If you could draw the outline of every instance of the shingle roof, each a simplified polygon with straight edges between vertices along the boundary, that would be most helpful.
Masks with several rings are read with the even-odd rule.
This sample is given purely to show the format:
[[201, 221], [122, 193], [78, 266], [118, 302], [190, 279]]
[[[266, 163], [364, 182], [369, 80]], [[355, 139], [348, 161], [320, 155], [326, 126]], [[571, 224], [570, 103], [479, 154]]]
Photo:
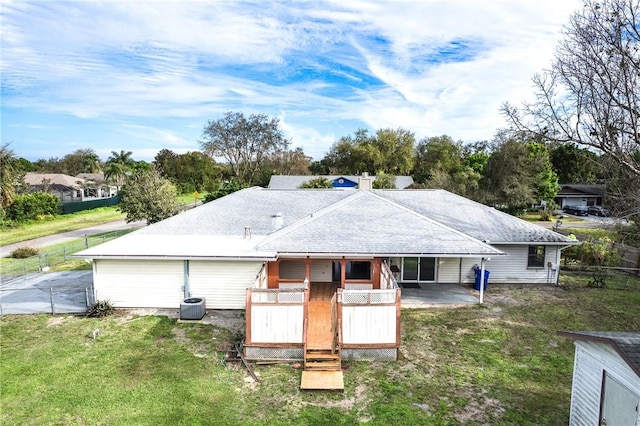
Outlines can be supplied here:
[[69, 187], [73, 187], [78, 188], [81, 186], [77, 183], [82, 181], [83, 183], [84, 179], [64, 174], [56, 174], [40, 173], [28, 172], [25, 176], [25, 182], [30, 185], [34, 186], [38, 185], [42, 185], [43, 178], [49, 182], [49, 184], [56, 184], [63, 185]]
[[[315, 175], [272, 175], [268, 187], [269, 189], [296, 189], [300, 187], [300, 185], [314, 178], [323, 177], [331, 181], [341, 178], [349, 180], [357, 184], [359, 182], [360, 176], [345, 175], [323, 175], [319, 176]], [[412, 176], [396, 176], [396, 187], [399, 189], [403, 189], [414, 183]], [[377, 176], [369, 176], [374, 182]]]
[[501, 255], [501, 252], [479, 241], [396, 204], [368, 191], [357, 191], [353, 195], [314, 214], [306, 219], [273, 234], [257, 247], [263, 250], [273, 250], [283, 253], [336, 253], [388, 255], [397, 254], [436, 255], [444, 256], [449, 255]]
[[532, 242], [566, 244], [574, 244], [575, 242], [560, 234], [549, 230], [538, 225], [525, 221], [508, 214], [444, 190], [379, 190], [379, 195], [409, 208], [423, 215], [480, 240], [492, 243], [519, 243]]
[[[141, 229], [127, 236], [84, 251], [79, 255], [87, 257], [112, 256], [161, 256], [164, 251], [169, 256], [179, 256], [181, 249], [187, 256], [223, 256], [229, 242], [243, 237], [246, 228], [250, 229], [252, 240], [238, 245], [234, 243], [233, 256], [280, 253], [353, 253], [373, 255], [394, 254], [430, 254], [440, 256], [460, 256], [503, 255], [500, 250], [483, 243], [482, 240], [497, 241], [494, 230], [499, 229], [507, 242], [548, 241], [560, 242], [565, 237], [445, 191], [409, 190], [338, 191], [330, 189], [314, 189], [278, 190], [255, 187], [240, 191]], [[460, 219], [461, 215], [470, 215], [467, 222]], [[445, 203], [440, 209], [432, 205]], [[493, 226], [486, 226], [492, 217]], [[535, 239], [523, 240], [527, 235]], [[189, 247], [189, 237], [193, 242]]]
[[610, 345], [625, 361], [634, 371], [640, 378], [640, 332], [622, 332], [600, 331], [561, 331], [557, 334], [576, 340], [581, 340], [599, 342]]

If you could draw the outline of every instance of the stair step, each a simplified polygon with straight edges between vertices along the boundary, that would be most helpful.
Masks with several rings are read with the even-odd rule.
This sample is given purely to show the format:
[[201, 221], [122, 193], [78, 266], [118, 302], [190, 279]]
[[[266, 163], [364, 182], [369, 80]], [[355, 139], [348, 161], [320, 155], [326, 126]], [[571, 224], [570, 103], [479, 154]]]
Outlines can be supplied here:
[[333, 354], [327, 354], [323, 353], [321, 354], [313, 353], [307, 353], [306, 355], [306, 359], [321, 360], [336, 360], [341, 358], [339, 353]]
[[305, 370], [341, 370], [341, 360], [331, 360], [329, 361], [307, 361], [304, 366]]

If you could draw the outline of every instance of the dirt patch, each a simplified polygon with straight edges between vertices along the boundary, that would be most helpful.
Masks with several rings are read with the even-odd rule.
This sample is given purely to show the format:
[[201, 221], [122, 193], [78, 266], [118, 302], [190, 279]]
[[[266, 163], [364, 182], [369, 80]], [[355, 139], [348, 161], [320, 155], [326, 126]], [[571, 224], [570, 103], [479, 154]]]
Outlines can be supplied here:
[[46, 328], [47, 327], [58, 326], [63, 324], [66, 322], [67, 318], [68, 317], [54, 316], [56, 317], [51, 317], [47, 322]]

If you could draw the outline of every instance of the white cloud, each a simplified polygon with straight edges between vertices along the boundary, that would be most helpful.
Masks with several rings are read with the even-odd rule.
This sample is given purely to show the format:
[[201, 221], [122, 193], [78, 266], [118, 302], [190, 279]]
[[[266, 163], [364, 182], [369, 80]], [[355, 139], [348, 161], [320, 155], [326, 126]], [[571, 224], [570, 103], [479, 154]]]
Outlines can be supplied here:
[[[3, 2], [2, 60], [3, 110], [27, 116], [31, 112], [77, 118], [82, 122], [101, 122], [95, 129], [104, 132], [108, 122], [126, 123], [113, 133], [125, 132], [145, 150], [150, 137], [163, 147], [180, 149], [195, 145], [193, 124], [216, 118], [229, 109], [283, 116], [281, 124], [296, 146], [304, 146], [306, 153], [320, 159], [338, 137], [352, 133], [358, 127], [404, 127], [423, 137], [447, 133], [456, 139], [472, 140], [490, 138], [504, 124], [497, 108], [505, 101], [517, 102], [531, 96], [531, 77], [550, 63], [560, 27], [580, 4], [580, 0], [523, 2], [504, 0], [477, 2], [458, 0], [380, 2], [335, 0], [318, 2], [203, 2], [199, 1], [16, 2]], [[3, 128], [11, 128], [3, 113]], [[170, 122], [174, 127], [158, 123]]]

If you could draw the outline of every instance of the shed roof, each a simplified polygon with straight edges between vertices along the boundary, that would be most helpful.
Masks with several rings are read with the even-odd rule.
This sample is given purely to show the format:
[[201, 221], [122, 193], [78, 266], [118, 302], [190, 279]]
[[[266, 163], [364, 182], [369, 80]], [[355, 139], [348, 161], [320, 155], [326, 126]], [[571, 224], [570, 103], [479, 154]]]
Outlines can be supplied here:
[[575, 340], [580, 340], [604, 343], [610, 345], [625, 361], [640, 378], [640, 332], [624, 332], [602, 331], [559, 331], [558, 334]]

